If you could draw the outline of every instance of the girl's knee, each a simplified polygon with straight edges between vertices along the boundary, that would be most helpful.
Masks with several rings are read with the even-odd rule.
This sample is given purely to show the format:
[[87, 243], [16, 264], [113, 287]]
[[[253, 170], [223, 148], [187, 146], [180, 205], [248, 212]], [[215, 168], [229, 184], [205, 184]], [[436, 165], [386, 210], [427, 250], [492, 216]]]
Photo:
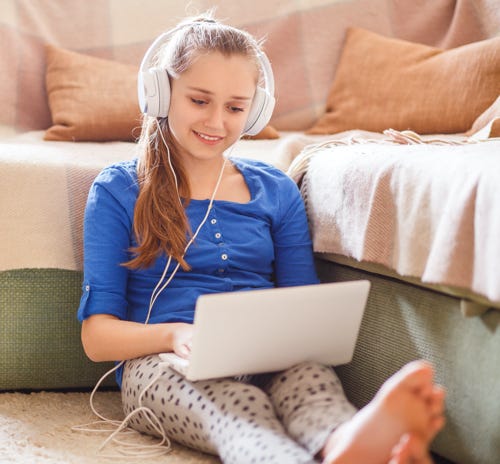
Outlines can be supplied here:
[[337, 382], [338, 378], [331, 367], [323, 365], [319, 363], [310, 361], [306, 361], [279, 373], [273, 378], [272, 383], [275, 387], [280, 385], [284, 385], [290, 383], [296, 385], [303, 383], [308, 383], [309, 384], [327, 380]]

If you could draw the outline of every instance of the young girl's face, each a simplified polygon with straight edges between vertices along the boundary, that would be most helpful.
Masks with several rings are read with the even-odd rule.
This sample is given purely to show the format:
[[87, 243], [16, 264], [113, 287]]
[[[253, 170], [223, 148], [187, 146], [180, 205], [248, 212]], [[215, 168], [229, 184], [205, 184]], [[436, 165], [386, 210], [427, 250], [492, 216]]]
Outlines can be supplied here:
[[187, 70], [176, 79], [172, 79], [172, 89], [170, 106], [168, 115], [170, 128], [184, 155], [192, 159], [207, 160], [219, 157], [224, 151], [238, 140], [243, 131], [256, 88], [258, 71], [254, 61], [242, 55], [225, 56], [218, 52], [199, 55]]

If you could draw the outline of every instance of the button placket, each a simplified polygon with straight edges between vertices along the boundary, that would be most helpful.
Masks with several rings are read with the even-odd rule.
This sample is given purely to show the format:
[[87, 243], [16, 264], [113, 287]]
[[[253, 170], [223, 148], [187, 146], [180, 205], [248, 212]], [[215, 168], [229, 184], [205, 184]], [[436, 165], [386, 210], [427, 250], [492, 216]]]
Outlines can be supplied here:
[[212, 212], [212, 215], [209, 221], [214, 230], [213, 231], [213, 236], [215, 243], [219, 248], [219, 256], [220, 262], [217, 271], [218, 274], [223, 274], [226, 272], [227, 264], [229, 257], [228, 252], [224, 248], [223, 236], [219, 228], [219, 224], [218, 219], [214, 216], [214, 212]]
[[222, 234], [219, 228], [219, 224], [217, 218], [213, 216], [214, 212], [212, 212], [212, 215], [209, 221], [213, 229], [211, 233], [213, 238], [214, 238], [215, 243], [219, 245], [222, 240], [221, 241], [222, 235]]

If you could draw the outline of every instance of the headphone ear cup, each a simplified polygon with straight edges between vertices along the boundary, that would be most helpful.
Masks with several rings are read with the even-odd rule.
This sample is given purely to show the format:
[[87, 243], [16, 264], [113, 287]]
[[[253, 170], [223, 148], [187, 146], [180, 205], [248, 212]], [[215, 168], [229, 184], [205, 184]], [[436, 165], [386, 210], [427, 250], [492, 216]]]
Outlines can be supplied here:
[[167, 117], [169, 111], [171, 95], [171, 90], [169, 77], [167, 72], [165, 69], [157, 68], [152, 68], [155, 75], [159, 91], [158, 94], [158, 117]]
[[166, 70], [159, 68], [151, 68], [146, 71], [139, 74], [138, 83], [138, 91], [140, 108], [142, 112], [152, 117], [167, 117], [170, 103], [170, 83]]
[[251, 136], [256, 135], [264, 129], [270, 120], [274, 109], [275, 101], [274, 97], [269, 95], [267, 91], [261, 87], [257, 87], [249, 112], [246, 124], [244, 128], [243, 133]]

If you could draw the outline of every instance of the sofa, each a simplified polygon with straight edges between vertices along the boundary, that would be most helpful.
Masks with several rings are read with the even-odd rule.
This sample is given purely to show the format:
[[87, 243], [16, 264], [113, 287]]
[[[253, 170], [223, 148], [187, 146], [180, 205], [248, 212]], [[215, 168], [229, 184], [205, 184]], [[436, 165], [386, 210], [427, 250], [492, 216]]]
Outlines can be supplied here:
[[[262, 38], [275, 73], [277, 106], [269, 127], [256, 137], [239, 141], [231, 154], [264, 160], [289, 173], [300, 185], [309, 218], [318, 271], [322, 282], [369, 279], [372, 285], [353, 361], [337, 368], [348, 397], [358, 408], [366, 404], [387, 377], [409, 360], [423, 358], [435, 363], [438, 381], [447, 387], [447, 425], [431, 445], [434, 452], [458, 464], [494, 464], [500, 456], [500, 259], [500, 208], [497, 186], [500, 181], [500, 10], [496, 0], [428, 0], [413, 2], [378, 0], [259, 1], [250, 3], [221, 0], [217, 2], [217, 16]], [[100, 1], [96, 2], [53, 0], [50, 5], [36, 2], [2, 2], [0, 18], [0, 63], [4, 77], [0, 92], [3, 110], [0, 114], [0, 244], [0, 390], [90, 390], [110, 365], [89, 362], [81, 349], [76, 311], [81, 292], [83, 258], [81, 228], [86, 195], [94, 177], [106, 165], [136, 156], [135, 140], [140, 123], [135, 91], [137, 67], [151, 41], [187, 14], [208, 10], [213, 2]], [[114, 389], [114, 380], [107, 378], [103, 386]]]

